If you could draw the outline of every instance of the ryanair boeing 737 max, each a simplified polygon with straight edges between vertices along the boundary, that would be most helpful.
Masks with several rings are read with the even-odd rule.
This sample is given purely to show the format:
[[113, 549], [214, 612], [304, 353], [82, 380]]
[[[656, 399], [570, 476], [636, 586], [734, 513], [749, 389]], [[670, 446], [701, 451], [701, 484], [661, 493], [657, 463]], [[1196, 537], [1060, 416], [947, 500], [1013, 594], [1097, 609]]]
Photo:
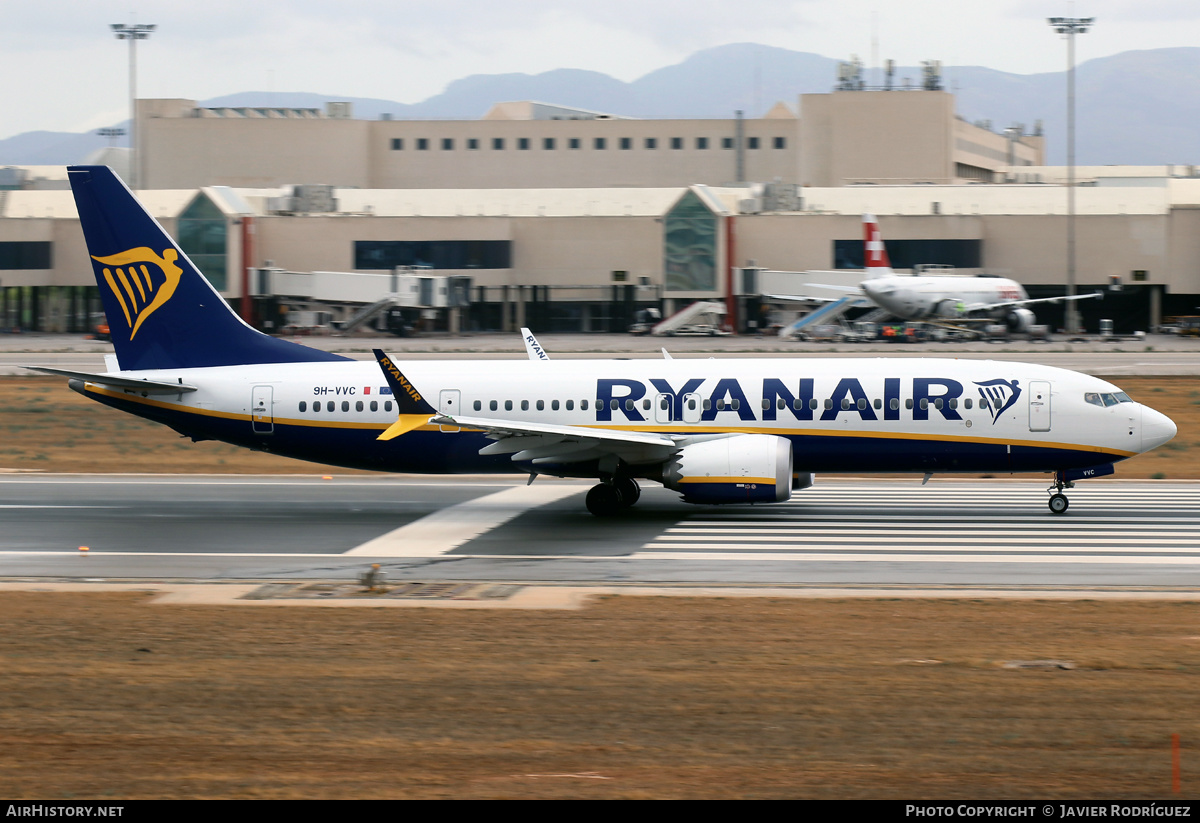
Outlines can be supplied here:
[[242, 322], [122, 182], [105, 166], [70, 167], [70, 180], [120, 368], [99, 375], [40, 368], [70, 378], [70, 388], [105, 404], [164, 424], [195, 440], [214, 439], [272, 453], [339, 466], [401, 472], [519, 472], [599, 480], [586, 497], [589, 511], [605, 516], [637, 501], [639, 480], [655, 481], [697, 503], [778, 502], [812, 483], [813, 472], [1053, 473], [1050, 509], [1061, 514], [1068, 506], [1062, 491], [1079, 479], [1111, 474], [1114, 463], [1165, 443], [1177, 433], [1173, 422], [1101, 379], [1061, 369], [1023, 363], [938, 359], [724, 359], [443, 361], [398, 363], [379, 351], [375, 362], [357, 361], [264, 335]]

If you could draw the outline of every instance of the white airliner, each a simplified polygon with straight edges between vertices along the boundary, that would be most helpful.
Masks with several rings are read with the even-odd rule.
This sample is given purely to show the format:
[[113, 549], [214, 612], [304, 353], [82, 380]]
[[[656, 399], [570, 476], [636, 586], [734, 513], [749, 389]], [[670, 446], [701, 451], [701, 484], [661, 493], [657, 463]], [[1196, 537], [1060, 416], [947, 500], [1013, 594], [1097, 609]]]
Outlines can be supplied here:
[[793, 490], [811, 485], [814, 472], [1054, 473], [1050, 510], [1061, 514], [1069, 505], [1062, 491], [1079, 479], [1111, 474], [1114, 463], [1165, 443], [1177, 433], [1172, 421], [1098, 378], [1041, 365], [946, 359], [736, 359], [437, 361], [398, 362], [378, 350], [375, 361], [358, 361], [263, 335], [242, 322], [108, 167], [78, 166], [68, 171], [120, 367], [98, 375], [42, 367], [41, 371], [68, 376], [72, 389], [107, 405], [162, 423], [195, 440], [217, 439], [245, 447], [333, 465], [401, 472], [516, 472], [597, 479], [586, 505], [596, 515], [611, 514], [639, 499], [638, 480], [658, 482], [694, 503], [766, 503], [787, 500]]
[[[938, 275], [897, 275], [891, 267], [876, 218], [868, 213], [863, 215], [866, 275], [860, 286], [862, 293], [874, 304], [900, 319], [908, 321], [957, 321], [982, 317], [1007, 324], [1012, 332], [1028, 332], [1036, 317], [1028, 307], [1034, 304], [1098, 298], [1100, 293], [1081, 295], [1031, 299], [1020, 284], [1010, 279], [986, 276]], [[825, 288], [843, 288], [831, 286], [821, 286]]]

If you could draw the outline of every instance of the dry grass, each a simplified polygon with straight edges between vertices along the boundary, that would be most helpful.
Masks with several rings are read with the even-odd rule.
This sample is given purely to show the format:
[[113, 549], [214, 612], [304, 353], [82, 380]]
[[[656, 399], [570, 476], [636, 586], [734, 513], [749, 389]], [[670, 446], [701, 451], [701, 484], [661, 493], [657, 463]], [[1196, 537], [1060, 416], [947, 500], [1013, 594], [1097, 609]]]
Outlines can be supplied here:
[[[290, 473], [320, 473], [321, 466], [212, 442], [193, 443], [165, 427], [100, 405], [69, 390], [61, 379], [48, 377], [0, 377], [0, 468], [55, 472]], [[1171, 479], [1200, 478], [1200, 379], [1193, 377], [1126, 377], [1113, 380], [1135, 398], [1169, 415], [1179, 427], [1179, 435], [1167, 446], [1119, 464], [1117, 477], [1131, 478], [1165, 477]]]
[[[634, 798], [1170, 798], [1170, 737], [1177, 732], [1184, 741], [1184, 795], [1195, 795], [1195, 748], [1200, 736], [1200, 637], [1194, 604], [1126, 601], [1058, 602], [741, 599], [610, 597], [580, 612], [464, 612], [418, 609], [330, 609], [156, 606], [133, 594], [7, 594], [0, 602], [0, 796], [11, 798]], [[1004, 669], [1004, 661], [1069, 659], [1073, 669]]]

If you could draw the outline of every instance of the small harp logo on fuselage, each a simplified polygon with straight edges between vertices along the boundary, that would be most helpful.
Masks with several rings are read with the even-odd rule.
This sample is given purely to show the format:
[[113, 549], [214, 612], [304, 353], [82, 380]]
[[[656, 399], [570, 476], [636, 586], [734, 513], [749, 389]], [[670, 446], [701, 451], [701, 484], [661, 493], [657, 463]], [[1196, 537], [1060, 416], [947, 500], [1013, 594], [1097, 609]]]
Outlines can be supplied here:
[[134, 338], [144, 321], [155, 311], [166, 303], [174, 293], [180, 281], [182, 269], [174, 263], [179, 255], [175, 248], [165, 248], [161, 256], [148, 247], [139, 247], [112, 255], [92, 258], [104, 267], [101, 271], [103, 278], [119, 304], [130, 331], [130, 341]]

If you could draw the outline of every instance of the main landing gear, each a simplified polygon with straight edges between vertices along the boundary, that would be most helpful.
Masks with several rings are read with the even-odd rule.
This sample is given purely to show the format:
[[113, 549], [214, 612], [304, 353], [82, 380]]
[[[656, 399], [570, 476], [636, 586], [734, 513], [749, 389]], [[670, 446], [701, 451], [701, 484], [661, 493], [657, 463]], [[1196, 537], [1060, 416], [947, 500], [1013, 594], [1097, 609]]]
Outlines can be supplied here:
[[586, 506], [593, 515], [600, 517], [610, 516], [621, 509], [630, 507], [636, 503], [640, 496], [640, 489], [637, 483], [632, 478], [624, 477], [616, 477], [609, 483], [601, 483], [592, 488], [586, 496]]
[[1069, 499], [1061, 492], [1066, 488], [1074, 488], [1074, 482], [1065, 480], [1063, 472], [1055, 472], [1055, 478], [1054, 485], [1047, 490], [1051, 495], [1048, 501], [1048, 506], [1051, 512], [1057, 515], [1060, 515], [1066, 512], [1069, 506]]

